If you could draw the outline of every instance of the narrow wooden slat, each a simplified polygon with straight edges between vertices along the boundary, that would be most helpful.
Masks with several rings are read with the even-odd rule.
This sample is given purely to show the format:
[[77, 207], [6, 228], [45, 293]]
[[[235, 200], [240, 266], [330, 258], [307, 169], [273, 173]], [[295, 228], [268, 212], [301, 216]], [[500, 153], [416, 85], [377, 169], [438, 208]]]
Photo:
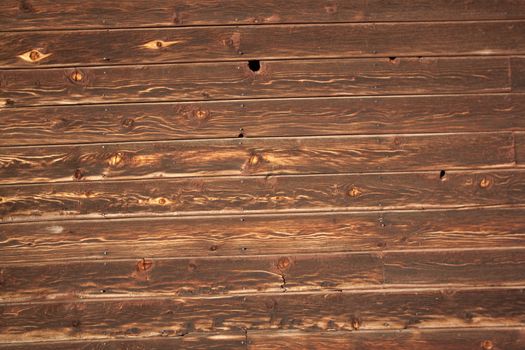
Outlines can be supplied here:
[[141, 259], [145, 257], [166, 258], [174, 255], [196, 257], [254, 254], [293, 254], [323, 252], [430, 249], [500, 247], [519, 247], [525, 238], [525, 208], [511, 209], [478, 209], [438, 211], [343, 213], [265, 215], [212, 217], [139, 219], [115, 219], [2, 224], [0, 231], [0, 246], [3, 264], [37, 261], [89, 259]]
[[40, 300], [71, 300], [89, 298], [137, 298], [181, 296], [209, 296], [277, 292], [291, 292], [388, 288], [395, 286], [423, 287], [456, 286], [468, 287], [485, 286], [522, 286], [525, 282], [525, 249], [505, 250], [486, 250], [462, 251], [387, 252], [381, 254], [369, 253], [343, 253], [300, 255], [288, 255], [255, 257], [251, 256], [220, 258], [164, 259], [148, 258], [121, 261], [71, 262], [6, 265], [0, 269], [2, 278], [0, 303], [22, 302]]
[[390, 252], [383, 255], [384, 267], [385, 285], [395, 284], [400, 285], [415, 285], [445, 283], [451, 284], [460, 283], [476, 283], [488, 285], [498, 285], [509, 282], [523, 285], [525, 278], [525, 250], [479, 250], [458, 252], [454, 251], [422, 252]]
[[525, 172], [516, 170], [504, 171], [467, 171], [449, 172], [441, 179], [439, 170], [434, 173], [410, 173], [353, 175], [291, 176], [183, 179], [138, 181], [100, 182], [87, 182], [0, 187], [0, 213], [3, 221], [46, 220], [72, 218], [189, 214], [220, 213], [224, 214], [258, 212], [329, 210], [343, 210], [452, 208], [524, 204]]
[[149, 349], [162, 350], [185, 349], [221, 349], [279, 350], [284, 348], [293, 350], [314, 349], [331, 349], [338, 350], [343, 348], [358, 349], [365, 347], [371, 350], [383, 350], [387, 348], [397, 348], [409, 350], [477, 350], [492, 346], [493, 349], [520, 350], [525, 346], [525, 329], [516, 327], [486, 328], [439, 329], [431, 330], [425, 329], [415, 330], [411, 329], [391, 331], [386, 330], [361, 332], [335, 331], [324, 332], [278, 331], [250, 331], [243, 335], [235, 333], [219, 333], [211, 335], [195, 333], [190, 333], [182, 337], [175, 337], [104, 340], [92, 340], [65, 342], [51, 342], [0, 344], [0, 349], [19, 350], [31, 349], [38, 350], [68, 350], [72, 349], [95, 350], [130, 350]]
[[71, 146], [23, 147], [4, 148], [0, 150], [0, 176], [3, 184], [20, 183], [115, 179], [145, 179], [155, 177], [205, 176], [224, 175], [304, 174], [385, 171], [395, 171], [507, 167], [515, 164], [513, 137], [511, 133], [485, 133], [481, 134], [447, 134], [443, 135], [351, 137], [307, 138], [236, 139], [205, 141], [177, 141], [157, 143], [133, 143]]
[[4, 342], [51, 340], [96, 339], [120, 337], [146, 337], [182, 334], [194, 331], [243, 331], [279, 329], [310, 330], [353, 330], [461, 327], [522, 326], [525, 303], [525, 292], [521, 289], [486, 289], [477, 290], [394, 292], [373, 292], [306, 294], [283, 293], [272, 295], [253, 295], [222, 298], [176, 298], [101, 301], [64, 303], [36, 303], [4, 305], [0, 307], [2, 332], [0, 338]]
[[161, 63], [172, 62], [195, 62], [249, 59], [332, 58], [341, 57], [404, 56], [512, 55], [525, 54], [525, 21], [506, 22], [401, 23], [389, 24], [341, 24], [229, 27], [216, 27], [143, 30], [44, 32], [36, 33], [4, 33], [0, 38], [0, 67], [64, 66]]
[[519, 117], [525, 114], [525, 94], [509, 94], [491, 95], [368, 97], [257, 100], [149, 104], [67, 106], [32, 108], [0, 108], [0, 146], [90, 142], [133, 141], [175, 139], [286, 136], [310, 136], [362, 134], [494, 131], [525, 130], [525, 118]]
[[1, 289], [0, 302], [60, 299], [132, 297], [191, 296], [212, 296], [217, 295], [311, 290], [373, 287], [383, 283], [383, 272], [381, 259], [373, 254], [333, 254], [329, 255], [317, 255], [242, 257], [186, 259], [162, 259], [148, 258], [137, 260], [98, 262], [76, 262], [49, 264], [8, 266], [2, 268], [3, 283]]
[[[233, 99], [242, 98], [337, 96], [399, 94], [484, 93], [510, 91], [508, 58], [402, 58], [393, 63], [387, 58], [379, 59], [304, 60], [269, 61], [261, 62], [260, 70], [254, 73], [245, 62], [238, 62], [136, 66], [10, 70], [0, 70], [0, 99], [4, 107], [17, 106], [96, 103], [113, 102], [131, 102]], [[202, 120], [207, 118], [206, 112], [196, 114]]]
[[226, 349], [239, 350], [246, 350], [246, 336], [243, 332], [239, 331], [237, 332], [203, 333], [194, 332], [180, 336], [166, 336], [169, 334], [164, 334], [158, 337], [145, 338], [135, 337], [130, 337], [126, 339], [74, 340], [63, 342], [58, 342], [52, 341], [28, 343], [29, 342], [15, 343], [8, 343], [0, 344], [0, 349], [13, 350], [23, 350], [27, 349], [42, 350], [70, 350], [74, 349], [89, 350], [143, 350], [147, 349], [154, 350], [176, 350], [180, 349], [199, 350], [222, 350]]
[[525, 92], [525, 57], [511, 57], [510, 60], [510, 69], [511, 81], [512, 91], [519, 92]]
[[393, 349], [416, 350], [465, 350], [494, 349], [519, 350], [525, 348], [525, 332], [524, 328], [508, 329], [488, 329], [428, 330], [420, 330], [353, 332], [327, 332], [261, 331], [249, 332], [248, 337], [250, 350], [278, 350], [286, 348], [291, 350], [316, 349], [322, 350], [327, 349], [359, 349], [376, 350]]
[[525, 166], [525, 133], [515, 133], [514, 136], [515, 138], [516, 156], [517, 165], [522, 167]]
[[72, 0], [55, 1], [51, 0], [28, 1], [5, 0], [0, 3], [2, 30], [31, 30], [77, 28], [151, 27], [236, 24], [333, 22], [402, 21], [513, 19], [525, 18], [525, 11], [520, 1], [510, 0], [478, 1], [480, 2], [436, 0], [430, 3], [425, 0], [398, 0], [385, 2], [381, 0], [371, 0], [347, 1], [337, 0], [326, 3], [310, 0], [275, 0], [257, 3], [249, 0], [231, 0], [226, 2], [214, 0], [193, 1], [189, 0], [180, 0], [173, 4], [160, 0], [119, 2], [115, 3], [99, 0], [94, 0], [79, 2]]

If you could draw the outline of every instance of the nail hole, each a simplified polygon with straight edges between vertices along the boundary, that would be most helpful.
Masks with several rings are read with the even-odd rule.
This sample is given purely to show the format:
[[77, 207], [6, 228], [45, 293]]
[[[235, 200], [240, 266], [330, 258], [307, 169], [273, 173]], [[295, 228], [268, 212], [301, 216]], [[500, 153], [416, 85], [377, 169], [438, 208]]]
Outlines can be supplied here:
[[240, 132], [238, 136], [239, 138], [243, 138], [244, 136], [244, 131], [241, 127]]
[[260, 70], [261, 65], [259, 60], [252, 60], [248, 61], [248, 66], [251, 71], [256, 72]]
[[443, 180], [444, 180], [444, 179], [446, 175], [446, 174], [445, 170], [441, 170], [439, 176], [440, 179]]

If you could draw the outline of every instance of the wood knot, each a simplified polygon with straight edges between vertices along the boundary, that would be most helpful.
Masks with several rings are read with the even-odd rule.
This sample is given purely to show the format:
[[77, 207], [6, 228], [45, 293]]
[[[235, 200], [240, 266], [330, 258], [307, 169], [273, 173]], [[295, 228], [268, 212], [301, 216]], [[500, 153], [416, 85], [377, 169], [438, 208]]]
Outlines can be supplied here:
[[137, 266], [137, 271], [144, 271], [148, 270], [152, 267], [153, 263], [152, 261], [144, 258], [140, 260], [139, 261], [136, 266]]
[[494, 347], [493, 342], [490, 340], [486, 340], [482, 342], [482, 348], [485, 350], [492, 350]]
[[195, 263], [191, 262], [188, 265], [188, 271], [192, 272], [196, 270], [197, 269], [197, 265]]
[[491, 186], [492, 185], [492, 181], [488, 178], [482, 178], [479, 184], [480, 187], [483, 188], [487, 188]]
[[123, 154], [120, 151], [109, 158], [108, 163], [111, 166], [116, 166], [123, 162], [124, 158]]
[[83, 80], [84, 76], [83, 73], [77, 70], [75, 70], [71, 75], [71, 80], [75, 82], [79, 82]]
[[361, 327], [361, 320], [358, 318], [353, 317], [351, 321], [351, 325], [352, 329], [357, 330]]
[[283, 271], [289, 268], [291, 264], [291, 262], [289, 258], [287, 257], [283, 257], [279, 258], [276, 265], [279, 270]]
[[124, 118], [121, 123], [123, 127], [130, 129], [132, 129], [134, 126], [134, 119], [130, 118]]
[[260, 163], [262, 162], [262, 157], [260, 155], [254, 154], [253, 155], [252, 154], [248, 160], [248, 165], [252, 166], [256, 166]]
[[363, 192], [356, 187], [352, 187], [348, 192], [348, 195], [351, 197], [357, 197], [361, 195], [362, 193]]
[[208, 119], [210, 115], [210, 111], [208, 110], [198, 109], [193, 112], [194, 118], [198, 120], [199, 121], [204, 121]]
[[84, 173], [82, 169], [78, 168], [74, 171], [74, 176], [73, 174], [74, 179], [79, 180], [80, 180], [84, 177]]
[[218, 248], [218, 246], [217, 245], [213, 245], [209, 248], [211, 252], [212, 251], [216, 251]]
[[333, 5], [329, 5], [325, 6], [325, 9], [326, 13], [330, 15], [336, 13], [337, 11], [337, 5], [335, 4], [331, 4]]
[[39, 50], [35, 49], [33, 49], [18, 56], [18, 57], [27, 62], [35, 63], [50, 56], [52, 54], [45, 54]]
[[156, 40], [152, 40], [142, 45], [142, 47], [146, 48], [147, 49], [159, 50], [159, 49], [171, 46], [181, 42], [182, 41], [170, 41]]

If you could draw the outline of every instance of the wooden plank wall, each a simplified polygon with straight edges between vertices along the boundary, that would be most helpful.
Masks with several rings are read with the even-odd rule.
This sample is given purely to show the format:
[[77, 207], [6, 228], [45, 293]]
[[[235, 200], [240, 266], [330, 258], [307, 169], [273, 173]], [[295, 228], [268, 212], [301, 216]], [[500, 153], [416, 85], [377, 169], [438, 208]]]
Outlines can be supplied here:
[[2, 0], [0, 10], [0, 349], [320, 349], [517, 350], [525, 347], [525, 1], [375, 0], [240, 0], [114, 1], [92, 0]]

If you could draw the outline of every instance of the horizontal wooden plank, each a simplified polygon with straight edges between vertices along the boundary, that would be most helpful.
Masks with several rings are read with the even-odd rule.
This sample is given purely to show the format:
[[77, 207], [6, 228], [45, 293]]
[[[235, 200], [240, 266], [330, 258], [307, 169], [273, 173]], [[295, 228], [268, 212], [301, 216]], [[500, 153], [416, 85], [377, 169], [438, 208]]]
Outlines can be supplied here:
[[420, 350], [467, 350], [492, 349], [519, 350], [525, 346], [525, 330], [521, 328], [510, 329], [496, 328], [489, 329], [421, 330], [349, 332], [307, 332], [285, 331], [256, 331], [248, 333], [248, 349], [259, 350], [273, 350], [288, 349], [292, 350], [315, 349], [356, 349], [379, 350], [389, 349]]
[[511, 79], [512, 91], [519, 92], [525, 92], [525, 57], [511, 57], [510, 60], [511, 65], [510, 69], [511, 73]]
[[429, 173], [398, 173], [346, 175], [288, 176], [221, 178], [177, 179], [138, 181], [58, 183], [20, 186], [16, 185], [0, 187], [0, 214], [3, 221], [45, 220], [73, 218], [167, 215], [217, 213], [226, 214], [255, 212], [341, 210], [452, 208], [524, 204], [525, 172], [517, 170], [503, 171], [451, 171], [441, 178], [440, 171]]
[[[0, 70], [0, 99], [5, 107], [16, 106], [74, 104], [114, 102], [136, 102], [190, 100], [242, 99], [249, 98], [373, 95], [396, 94], [419, 94], [508, 92], [510, 88], [509, 75], [509, 59], [501, 57], [479, 58], [399, 58], [393, 62], [389, 59], [292, 60], [260, 62], [260, 71], [253, 72], [246, 62], [238, 62], [98, 67]], [[206, 112], [196, 113], [198, 119], [207, 119]]]
[[172, 257], [175, 251], [179, 257], [197, 257], [260, 254], [291, 254], [325, 252], [430, 249], [504, 247], [514, 247], [521, 246], [525, 237], [525, 208], [504, 209], [435, 210], [395, 212], [335, 213], [232, 216], [226, 217], [192, 217], [145, 219], [111, 219], [80, 221], [65, 221], [26, 223], [3, 223], [0, 232], [0, 248], [3, 264], [37, 261], [89, 259], [132, 259]]
[[284, 349], [298, 350], [309, 349], [336, 349], [347, 348], [354, 349], [366, 345], [366, 349], [375, 350], [383, 350], [387, 348], [400, 348], [408, 350], [474, 350], [486, 348], [512, 350], [521, 350], [525, 344], [525, 329], [517, 327], [498, 328], [426, 329], [415, 330], [411, 329], [391, 331], [386, 330], [361, 332], [333, 331], [325, 332], [305, 332], [289, 330], [277, 331], [251, 331], [244, 334], [225, 332], [210, 335], [196, 332], [187, 334], [183, 337], [140, 338], [91, 340], [64, 342], [49, 342], [0, 344], [0, 349], [19, 350], [29, 349], [40, 350], [68, 350], [72, 349], [93, 350], [128, 350], [149, 349], [162, 350], [185, 349]]
[[194, 62], [257, 59], [323, 58], [354, 57], [425, 56], [492, 55], [508, 55], [525, 54], [525, 21], [505, 22], [457, 22], [435, 23], [357, 24], [292, 25], [233, 27], [203, 27], [199, 28], [112, 30], [44, 32], [27, 32], [4, 33], [0, 38], [0, 67], [66, 66], [161, 63], [172, 62]]
[[0, 146], [96, 142], [135, 141], [177, 139], [288, 136], [310, 136], [405, 133], [497, 131], [525, 130], [525, 118], [520, 117], [525, 114], [525, 94], [490, 94], [486, 95], [470, 95], [363, 97], [288, 99], [139, 104], [62, 106], [34, 108], [0, 108]]
[[0, 349], [17, 350], [33, 349], [36, 350], [70, 350], [74, 349], [89, 350], [142, 350], [146, 349], [157, 350], [176, 350], [180, 349], [199, 350], [222, 350], [226, 349], [239, 350], [246, 350], [246, 341], [247, 337], [245, 332], [236, 332], [204, 333], [194, 332], [181, 336], [170, 336], [162, 335], [158, 337], [143, 338], [137, 337], [130, 337], [126, 339], [112, 339], [74, 340], [63, 342], [52, 341], [28, 343], [29, 342], [15, 343], [8, 343], [0, 344]]
[[383, 171], [395, 171], [507, 167], [515, 165], [514, 140], [511, 133], [486, 133], [482, 134], [443, 134], [411, 136], [399, 135], [395, 136], [308, 138], [237, 139], [202, 141], [177, 141], [153, 143], [135, 143], [34, 147], [11, 147], [0, 149], [0, 174], [3, 184], [21, 183], [116, 179], [144, 179], [158, 177], [288, 174], [310, 174]]
[[516, 155], [517, 166], [525, 166], [525, 133], [515, 133], [514, 135], [515, 139]]
[[485, 250], [364, 253], [336, 253], [328, 254], [230, 257], [221, 258], [161, 259], [150, 257], [137, 260], [114, 261], [83, 261], [71, 262], [5, 265], [0, 269], [2, 278], [0, 302], [4, 303], [43, 300], [69, 300], [91, 298], [138, 298], [181, 296], [211, 296], [253, 293], [346, 290], [398, 287], [453, 286], [483, 287], [490, 286], [523, 286], [525, 282], [525, 249], [501, 250]]
[[439, 283], [454, 284], [458, 283], [488, 285], [496, 286], [505, 283], [522, 285], [525, 278], [525, 250], [518, 249], [516, 250], [497, 250], [445, 251], [395, 252], [388, 252], [383, 255], [384, 273], [384, 284], [389, 285], [420, 285], [425, 284], [430, 285]]
[[156, 27], [238, 24], [352, 22], [386, 21], [457, 20], [516, 19], [525, 18], [525, 11], [520, 1], [510, 0], [501, 0], [482, 2], [436, 0], [431, 3], [424, 0], [397, 0], [386, 3], [380, 0], [356, 1], [352, 2], [337, 0], [325, 4], [314, 0], [276, 0], [259, 3], [255, 3], [249, 0], [237, 0], [225, 2], [214, 0], [202, 0], [198, 2], [187, 0], [178, 1], [173, 5], [162, 0], [136, 1], [113, 3], [101, 0], [92, 0], [79, 3], [73, 0], [62, 0], [58, 2], [51, 0], [27, 1], [5, 0], [0, 3], [0, 12], [2, 16], [2, 30], [41, 30], [45, 29], [86, 28]]
[[355, 330], [461, 327], [523, 326], [523, 314], [525, 306], [525, 292], [521, 289], [474, 290], [398, 292], [370, 292], [306, 294], [283, 293], [274, 295], [253, 295], [222, 298], [176, 298], [102, 301], [63, 303], [36, 303], [4, 305], [0, 307], [2, 330], [0, 340], [4, 342], [53, 340], [94, 339], [121, 337], [149, 337], [163, 335], [180, 335], [195, 331], [228, 331], [286, 329], [315, 331], [324, 330]]

